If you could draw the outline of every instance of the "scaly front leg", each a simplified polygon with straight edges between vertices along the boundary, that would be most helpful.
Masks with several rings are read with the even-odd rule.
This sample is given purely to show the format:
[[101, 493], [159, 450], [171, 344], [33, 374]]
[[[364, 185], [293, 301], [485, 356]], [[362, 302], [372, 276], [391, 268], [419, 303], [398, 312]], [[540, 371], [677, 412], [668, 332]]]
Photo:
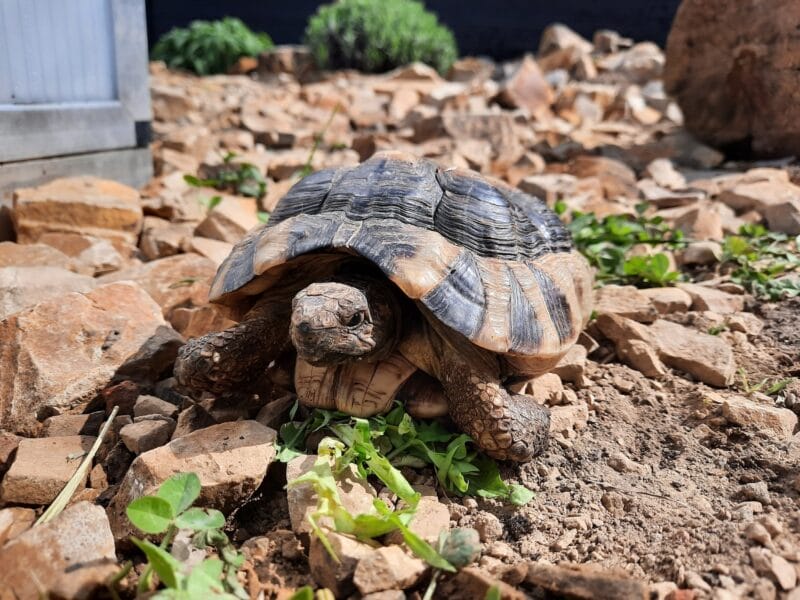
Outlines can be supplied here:
[[264, 301], [255, 306], [239, 324], [223, 331], [211, 333], [191, 340], [180, 349], [174, 368], [175, 376], [179, 383], [197, 395], [205, 391], [220, 395], [244, 389], [264, 373], [269, 364], [286, 348], [289, 342], [289, 330], [290, 308], [287, 301]]

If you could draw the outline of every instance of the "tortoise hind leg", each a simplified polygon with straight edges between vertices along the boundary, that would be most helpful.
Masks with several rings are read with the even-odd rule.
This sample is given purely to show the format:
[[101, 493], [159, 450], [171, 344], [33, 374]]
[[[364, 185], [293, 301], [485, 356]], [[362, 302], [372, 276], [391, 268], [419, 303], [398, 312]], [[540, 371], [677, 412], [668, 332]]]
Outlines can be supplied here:
[[218, 395], [224, 395], [246, 387], [266, 370], [270, 362], [280, 354], [289, 342], [289, 309], [285, 302], [264, 302], [255, 306], [239, 324], [223, 331], [211, 333], [191, 340], [180, 349], [173, 371], [178, 382], [198, 396], [205, 391]]

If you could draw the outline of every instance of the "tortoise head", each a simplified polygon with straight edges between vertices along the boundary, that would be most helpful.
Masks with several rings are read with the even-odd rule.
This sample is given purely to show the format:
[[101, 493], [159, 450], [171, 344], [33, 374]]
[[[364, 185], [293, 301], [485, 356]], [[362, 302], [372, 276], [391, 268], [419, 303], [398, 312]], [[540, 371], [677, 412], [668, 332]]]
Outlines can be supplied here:
[[370, 306], [369, 289], [333, 282], [312, 284], [297, 293], [292, 302], [291, 339], [300, 357], [310, 364], [317, 366], [338, 364], [370, 355], [381, 349], [386, 337], [386, 323], [373, 317], [382, 312], [378, 306], [376, 311]]

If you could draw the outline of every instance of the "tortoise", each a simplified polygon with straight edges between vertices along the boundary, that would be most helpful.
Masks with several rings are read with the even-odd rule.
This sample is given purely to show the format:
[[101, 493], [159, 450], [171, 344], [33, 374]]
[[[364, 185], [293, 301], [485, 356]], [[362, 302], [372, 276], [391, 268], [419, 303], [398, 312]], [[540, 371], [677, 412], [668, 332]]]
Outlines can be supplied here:
[[180, 351], [174, 370], [179, 383], [191, 390], [222, 394], [246, 385], [264, 372], [271, 362], [292, 348], [296, 349], [295, 385], [300, 403], [365, 416], [386, 412], [395, 399], [406, 399], [415, 417], [446, 414], [488, 454], [501, 460], [528, 461], [546, 446], [550, 413], [530, 396], [509, 392], [507, 386], [550, 370], [573, 344], [589, 318], [593, 275], [587, 261], [574, 249], [568, 230], [542, 200], [468, 170], [439, 168], [434, 162], [398, 152], [384, 152], [356, 166], [322, 170], [302, 179], [279, 201], [268, 223], [246, 234], [220, 266], [210, 290], [210, 299], [239, 324], [189, 341]]

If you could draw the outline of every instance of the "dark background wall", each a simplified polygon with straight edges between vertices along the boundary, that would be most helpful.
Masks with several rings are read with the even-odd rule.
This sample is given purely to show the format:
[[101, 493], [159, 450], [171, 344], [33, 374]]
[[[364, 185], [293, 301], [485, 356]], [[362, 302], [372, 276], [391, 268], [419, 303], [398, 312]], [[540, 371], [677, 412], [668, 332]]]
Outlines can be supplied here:
[[[425, 0], [426, 6], [438, 14], [440, 20], [453, 30], [457, 38], [461, 55], [488, 55], [498, 59], [514, 58], [527, 51], [535, 51], [542, 28], [554, 22], [563, 22], [590, 39], [595, 30], [603, 28], [613, 29], [638, 41], [651, 40], [663, 46], [672, 20], [680, 0], [558, 0], [554, 1], [520, 0]], [[215, 19], [230, 15], [239, 17], [253, 29], [268, 32], [276, 43], [300, 43], [307, 19], [322, 2], [313, 0], [147, 0], [148, 33], [151, 44], [161, 35], [175, 26], [184, 26], [193, 19]]]

